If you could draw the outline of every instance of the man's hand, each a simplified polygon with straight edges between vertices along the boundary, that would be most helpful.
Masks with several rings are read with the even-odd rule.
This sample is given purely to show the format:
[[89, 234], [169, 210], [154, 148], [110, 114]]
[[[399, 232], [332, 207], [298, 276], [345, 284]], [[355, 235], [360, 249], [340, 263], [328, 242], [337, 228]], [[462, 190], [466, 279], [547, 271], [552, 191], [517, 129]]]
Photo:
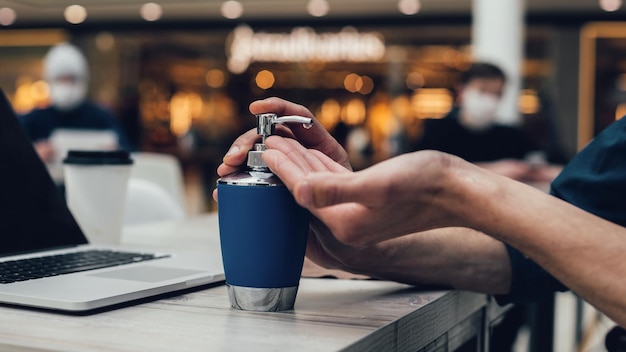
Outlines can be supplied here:
[[329, 228], [334, 236], [342, 242], [358, 247], [376, 243], [407, 234], [439, 227], [460, 226], [469, 225], [460, 217], [468, 212], [463, 207], [463, 198], [457, 198], [456, 188], [460, 183], [455, 183], [459, 175], [466, 178], [482, 170], [457, 158], [444, 153], [425, 151], [399, 156], [358, 172], [350, 172], [319, 151], [304, 148], [295, 140], [274, 136], [266, 140], [267, 149], [263, 157], [268, 166], [291, 190], [299, 204], [306, 207]]
[[[308, 148], [315, 149], [325, 154], [345, 168], [351, 170], [347, 154], [341, 146], [325, 129], [314, 117], [312, 113], [303, 106], [289, 102], [279, 98], [270, 98], [253, 102], [250, 106], [250, 112], [253, 114], [270, 113], [275, 113], [279, 116], [290, 115], [298, 115], [315, 119], [311, 129], [306, 129], [300, 124], [291, 124], [287, 126], [280, 125], [276, 126], [276, 134], [297, 139], [300, 143]], [[237, 171], [245, 162], [248, 152], [260, 138], [255, 129], [252, 129], [236, 139], [223, 159], [223, 163], [218, 167], [217, 172], [220, 177]], [[214, 190], [213, 197], [217, 202], [217, 192]]]

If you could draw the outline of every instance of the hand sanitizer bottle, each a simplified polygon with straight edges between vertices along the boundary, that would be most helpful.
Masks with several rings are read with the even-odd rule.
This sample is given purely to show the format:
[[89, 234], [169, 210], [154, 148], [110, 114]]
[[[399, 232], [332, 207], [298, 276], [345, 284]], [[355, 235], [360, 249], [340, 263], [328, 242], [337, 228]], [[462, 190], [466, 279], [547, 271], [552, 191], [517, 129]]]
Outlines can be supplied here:
[[221, 247], [227, 287], [231, 306], [236, 309], [258, 311], [280, 311], [293, 309], [296, 297], [304, 259], [309, 228], [309, 212], [297, 204], [289, 191], [277, 176], [273, 174], [262, 160], [261, 156], [265, 149], [265, 139], [274, 133], [275, 125], [288, 122], [301, 123], [308, 129], [313, 123], [312, 119], [299, 116], [287, 116], [279, 117], [275, 114], [268, 113], [257, 115], [257, 131], [263, 138], [248, 154], [247, 169], [221, 178], [217, 181], [218, 197], [218, 211]]

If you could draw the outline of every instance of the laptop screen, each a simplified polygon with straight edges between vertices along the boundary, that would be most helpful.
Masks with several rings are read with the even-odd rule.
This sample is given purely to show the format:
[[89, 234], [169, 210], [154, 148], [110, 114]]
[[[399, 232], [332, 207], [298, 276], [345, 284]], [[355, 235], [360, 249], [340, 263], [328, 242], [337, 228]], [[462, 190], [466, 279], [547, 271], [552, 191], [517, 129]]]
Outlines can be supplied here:
[[0, 89], [0, 256], [11, 254], [87, 243], [86, 239], [67, 207], [57, 187], [49, 175], [45, 166], [36, 153], [31, 143], [22, 128], [4, 93]]

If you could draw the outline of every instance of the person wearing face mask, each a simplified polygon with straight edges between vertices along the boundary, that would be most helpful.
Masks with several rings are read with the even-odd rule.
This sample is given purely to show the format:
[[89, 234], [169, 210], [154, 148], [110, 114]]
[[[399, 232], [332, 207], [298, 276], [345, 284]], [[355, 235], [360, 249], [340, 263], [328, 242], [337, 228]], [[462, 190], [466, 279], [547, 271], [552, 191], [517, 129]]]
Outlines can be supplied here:
[[544, 160], [532, 160], [539, 150], [519, 128], [501, 125], [496, 122], [496, 114], [506, 83], [506, 77], [503, 71], [493, 64], [479, 62], [473, 64], [470, 69], [462, 74], [456, 105], [443, 119], [428, 119], [424, 122], [422, 138], [412, 149], [417, 150], [431, 149], [452, 154], [500, 174], [520, 181], [537, 182], [550, 182], [562, 168], [545, 165]]
[[54, 148], [48, 139], [56, 129], [111, 130], [117, 135], [118, 147], [131, 150], [131, 147], [116, 118], [110, 112], [87, 99], [89, 76], [89, 70], [87, 62], [82, 53], [73, 45], [66, 43], [62, 43], [50, 48], [44, 59], [44, 77], [49, 86], [51, 105], [46, 108], [33, 110], [19, 118], [27, 134], [33, 143], [38, 154], [43, 161], [50, 162], [55, 156]]

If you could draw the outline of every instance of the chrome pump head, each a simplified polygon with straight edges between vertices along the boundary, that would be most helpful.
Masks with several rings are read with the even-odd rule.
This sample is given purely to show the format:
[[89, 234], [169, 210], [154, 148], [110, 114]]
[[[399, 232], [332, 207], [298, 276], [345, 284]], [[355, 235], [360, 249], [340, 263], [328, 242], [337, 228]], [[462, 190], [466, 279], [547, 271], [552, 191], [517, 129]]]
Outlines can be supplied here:
[[275, 127], [276, 124], [291, 123], [302, 123], [305, 128], [310, 128], [313, 123], [313, 119], [300, 116], [285, 116], [279, 117], [273, 113], [266, 113], [257, 115], [257, 133], [263, 137], [261, 143], [256, 143], [253, 150], [249, 151], [248, 154], [247, 166], [256, 171], [263, 171], [269, 169], [261, 157], [263, 152], [266, 148], [265, 143], [266, 138], [274, 133]]

